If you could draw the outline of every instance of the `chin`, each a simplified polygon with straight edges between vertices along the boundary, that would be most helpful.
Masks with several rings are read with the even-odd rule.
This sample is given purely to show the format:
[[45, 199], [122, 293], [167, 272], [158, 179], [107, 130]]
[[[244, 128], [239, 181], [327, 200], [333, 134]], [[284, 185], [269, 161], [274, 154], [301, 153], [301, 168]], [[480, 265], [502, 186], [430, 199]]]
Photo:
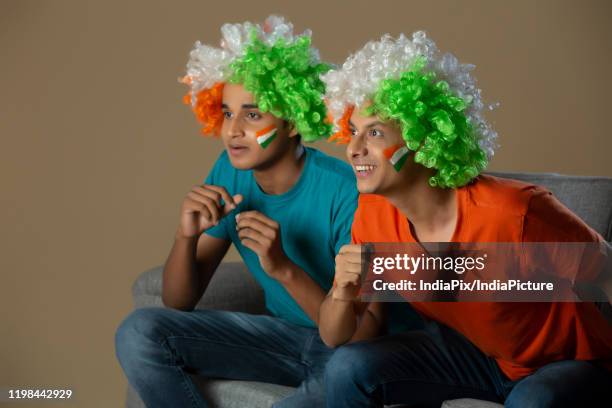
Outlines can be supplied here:
[[377, 190], [378, 190], [377, 186], [372, 183], [362, 182], [358, 181], [357, 184], [357, 188], [359, 192], [359, 193], [366, 194], [376, 194]]
[[241, 158], [237, 158], [233, 157], [230, 154], [229, 158], [231, 165], [235, 168], [241, 170], [248, 170], [252, 169], [257, 166], [255, 161], [245, 157]]

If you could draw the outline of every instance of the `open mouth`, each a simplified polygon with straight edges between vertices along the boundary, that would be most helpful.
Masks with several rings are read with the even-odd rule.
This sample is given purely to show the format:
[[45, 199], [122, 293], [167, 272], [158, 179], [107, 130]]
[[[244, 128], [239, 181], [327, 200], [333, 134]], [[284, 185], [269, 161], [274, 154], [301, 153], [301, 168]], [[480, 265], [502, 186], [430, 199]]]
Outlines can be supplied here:
[[357, 176], [357, 177], [361, 178], [365, 178], [370, 176], [373, 172], [377, 166], [373, 165], [365, 164], [362, 164], [358, 165], [354, 165], [354, 169]]
[[248, 147], [239, 145], [229, 145], [227, 151], [233, 156], [239, 156], [247, 152], [248, 151]]

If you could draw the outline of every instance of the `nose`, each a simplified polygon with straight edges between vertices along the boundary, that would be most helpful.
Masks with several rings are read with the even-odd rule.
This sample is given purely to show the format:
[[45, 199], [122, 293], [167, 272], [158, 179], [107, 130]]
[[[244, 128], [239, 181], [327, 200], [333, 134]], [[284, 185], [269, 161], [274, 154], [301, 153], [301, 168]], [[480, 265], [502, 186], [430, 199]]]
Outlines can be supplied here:
[[228, 136], [231, 138], [239, 137], [244, 135], [244, 133], [241, 125], [240, 120], [232, 119], [229, 124], [228, 131]]
[[367, 155], [367, 146], [365, 142], [365, 138], [359, 133], [351, 137], [350, 141], [347, 147], [347, 155], [349, 160]]

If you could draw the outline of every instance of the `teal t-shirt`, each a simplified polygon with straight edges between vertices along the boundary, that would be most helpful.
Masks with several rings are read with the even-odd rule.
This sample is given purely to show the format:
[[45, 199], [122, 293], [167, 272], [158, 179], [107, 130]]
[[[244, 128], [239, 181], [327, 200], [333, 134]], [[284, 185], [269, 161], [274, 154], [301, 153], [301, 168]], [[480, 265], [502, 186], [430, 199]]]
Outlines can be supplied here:
[[304, 149], [305, 161], [299, 180], [288, 192], [278, 195], [265, 194], [256, 183], [252, 170], [238, 170], [231, 165], [226, 150], [221, 154], [204, 183], [225, 187], [230, 195], [242, 194], [244, 199], [233, 211], [221, 220], [217, 226], [207, 230], [206, 234], [233, 242], [248, 268], [264, 290], [267, 309], [274, 315], [302, 326], [315, 327], [314, 323], [279, 282], [264, 272], [255, 253], [241, 244], [237, 234], [235, 215], [243, 211], [256, 210], [279, 223], [283, 248], [289, 259], [307, 273], [327, 293], [332, 285], [335, 268], [335, 257], [341, 246], [350, 243], [352, 222], [358, 198], [354, 173], [348, 164], [310, 147]]

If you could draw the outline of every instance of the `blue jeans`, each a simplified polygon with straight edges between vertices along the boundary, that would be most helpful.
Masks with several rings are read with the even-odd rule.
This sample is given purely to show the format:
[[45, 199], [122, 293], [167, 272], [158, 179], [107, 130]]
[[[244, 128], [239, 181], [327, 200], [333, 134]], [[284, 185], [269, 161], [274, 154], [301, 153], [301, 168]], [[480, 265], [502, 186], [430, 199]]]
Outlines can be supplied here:
[[316, 407], [325, 405], [323, 376], [325, 364], [334, 351], [322, 343], [317, 329], [299, 326], [271, 316], [214, 310], [196, 310], [187, 312], [164, 308], [144, 308], [133, 311], [121, 324], [116, 333], [115, 344], [117, 357], [129, 381], [149, 408], [162, 407], [206, 407], [207, 403], [191, 379], [190, 374], [219, 378], [260, 381], [298, 387], [296, 392], [275, 405], [279, 407]]
[[501, 371], [494, 359], [486, 356], [462, 335], [447, 327], [430, 321], [423, 330], [417, 330], [347, 345], [338, 349], [327, 363], [325, 379], [328, 408], [340, 408], [381, 407], [385, 404], [405, 404], [409, 406], [439, 408], [444, 400], [463, 398], [473, 398], [504, 403], [506, 407], [560, 407], [599, 406], [610, 400], [610, 391], [612, 387], [612, 374], [591, 362], [583, 361], [562, 361], [548, 364], [529, 376], [518, 381], [511, 381]]

